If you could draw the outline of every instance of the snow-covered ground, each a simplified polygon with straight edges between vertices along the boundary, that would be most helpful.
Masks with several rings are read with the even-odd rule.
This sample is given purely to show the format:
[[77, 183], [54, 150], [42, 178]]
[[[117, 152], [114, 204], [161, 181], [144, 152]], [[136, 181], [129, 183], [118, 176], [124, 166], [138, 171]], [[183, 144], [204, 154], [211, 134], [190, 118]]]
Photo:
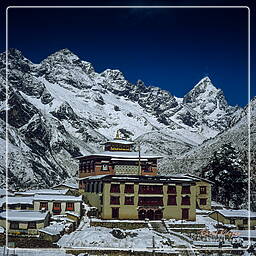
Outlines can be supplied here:
[[196, 221], [192, 221], [178, 220], [169, 220], [165, 222], [168, 224], [186, 224], [205, 224], [207, 230], [212, 231], [216, 231], [216, 228], [213, 226], [217, 224], [217, 221], [205, 215], [197, 215], [196, 217]]
[[66, 234], [58, 241], [58, 245], [62, 247], [93, 247], [116, 248], [121, 248], [148, 249], [153, 247], [153, 243], [155, 243], [155, 247], [159, 248], [163, 248], [170, 249], [170, 241], [167, 240], [169, 239], [161, 236], [161, 235], [154, 232], [150, 232], [149, 229], [145, 228], [130, 230], [119, 230], [122, 234], [124, 238], [119, 238], [115, 237], [112, 233], [113, 229], [109, 228], [101, 227], [88, 227], [78, 232], [74, 232], [71, 234]]

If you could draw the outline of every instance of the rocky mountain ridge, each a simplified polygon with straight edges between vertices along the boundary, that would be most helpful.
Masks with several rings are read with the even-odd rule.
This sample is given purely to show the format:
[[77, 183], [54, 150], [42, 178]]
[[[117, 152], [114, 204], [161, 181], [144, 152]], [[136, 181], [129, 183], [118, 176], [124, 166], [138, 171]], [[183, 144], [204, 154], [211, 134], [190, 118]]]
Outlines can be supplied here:
[[[177, 98], [169, 92], [153, 86], [147, 86], [140, 80], [135, 84], [130, 83], [119, 70], [112, 70], [108, 69], [101, 73], [96, 72], [91, 63], [81, 60], [73, 53], [67, 49], [61, 50], [49, 56], [39, 64], [35, 64], [23, 56], [21, 52], [15, 49], [10, 49], [8, 53], [8, 128], [9, 148], [8, 159], [10, 184], [22, 187], [49, 186], [62, 180], [76, 175], [77, 169], [77, 164], [73, 157], [101, 150], [101, 143], [113, 137], [118, 128], [125, 138], [141, 141], [143, 152], [162, 154], [166, 159], [183, 154], [203, 143], [206, 140], [234, 126], [241, 118], [242, 108], [228, 106], [222, 91], [214, 87], [208, 76], [204, 78], [189, 92], [182, 98]], [[5, 53], [1, 53], [0, 58], [0, 120], [2, 156], [0, 167], [4, 183], [5, 165], [4, 160], [5, 130], [5, 100], [6, 96], [5, 71]]]

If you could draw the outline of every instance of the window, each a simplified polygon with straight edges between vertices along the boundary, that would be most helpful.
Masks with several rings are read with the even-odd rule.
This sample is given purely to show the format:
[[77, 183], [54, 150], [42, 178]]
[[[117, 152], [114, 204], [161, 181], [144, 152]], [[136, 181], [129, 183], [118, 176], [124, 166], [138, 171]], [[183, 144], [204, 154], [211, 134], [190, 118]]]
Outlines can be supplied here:
[[187, 220], [189, 219], [189, 209], [182, 209], [182, 219]]
[[28, 229], [36, 229], [36, 222], [28, 222]]
[[200, 186], [200, 194], [206, 194], [207, 192], [207, 187], [205, 186]]
[[94, 162], [95, 161], [91, 160], [90, 165], [90, 172], [94, 172], [95, 170], [94, 166]]
[[58, 203], [54, 202], [53, 205], [53, 210], [52, 210], [54, 214], [59, 214], [61, 211], [61, 203]]
[[112, 208], [112, 218], [115, 219], [119, 219], [119, 208]]
[[132, 184], [125, 184], [125, 193], [134, 193], [134, 185]]
[[207, 199], [200, 199], [200, 205], [207, 205]]
[[235, 219], [230, 219], [230, 224], [235, 224]]
[[115, 205], [119, 205], [120, 203], [120, 197], [118, 196], [111, 196], [110, 199], [110, 204]]
[[182, 185], [182, 189], [181, 193], [184, 194], [190, 194], [191, 193], [190, 190], [190, 186], [188, 185], [184, 185], [183, 187]]
[[90, 172], [90, 161], [86, 161], [86, 163], [85, 172], [91, 173]]
[[10, 229], [19, 229], [19, 222], [10, 222]]
[[176, 195], [168, 195], [168, 203], [166, 204], [171, 205], [177, 205], [176, 199]]
[[120, 193], [120, 184], [111, 184], [110, 192], [113, 193]]
[[85, 162], [81, 160], [80, 159], [79, 168], [81, 173], [83, 173], [85, 170]]
[[172, 185], [168, 186], [168, 192], [166, 193], [172, 194], [176, 194], [176, 186], [175, 185]]
[[162, 206], [163, 204], [163, 198], [161, 197], [139, 197], [138, 205], [141, 206]]
[[66, 205], [66, 210], [69, 211], [74, 211], [74, 203], [72, 202], [67, 202]]
[[152, 165], [152, 163], [146, 163], [146, 164], [142, 166], [142, 170], [145, 172], [153, 172]]
[[47, 210], [48, 210], [48, 202], [40, 202], [40, 210], [44, 209]]
[[134, 205], [134, 197], [125, 197], [125, 205]]
[[139, 188], [139, 193], [144, 194], [162, 194], [163, 192], [163, 186], [161, 185], [140, 185]]
[[99, 183], [97, 181], [95, 184], [95, 192], [98, 193], [99, 193]]
[[243, 219], [243, 223], [244, 225], [248, 225], [248, 219]]
[[181, 204], [184, 205], [190, 205], [190, 197], [189, 196], [186, 196], [182, 197], [182, 200]]
[[102, 163], [101, 166], [101, 171], [109, 171], [109, 165], [105, 163]]

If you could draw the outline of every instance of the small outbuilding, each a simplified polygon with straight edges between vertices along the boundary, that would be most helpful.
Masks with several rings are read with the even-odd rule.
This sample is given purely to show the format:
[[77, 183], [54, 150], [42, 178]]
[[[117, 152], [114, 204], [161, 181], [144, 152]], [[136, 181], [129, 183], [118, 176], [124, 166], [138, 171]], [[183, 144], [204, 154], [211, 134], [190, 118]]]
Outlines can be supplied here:
[[8, 196], [9, 197], [14, 195], [14, 194], [4, 188], [0, 188], [0, 198], [2, 198], [6, 196]]
[[38, 234], [38, 230], [43, 228], [49, 225], [50, 216], [49, 212], [36, 211], [20, 210], [7, 210], [9, 211], [4, 211], [0, 213], [0, 226], [4, 228], [5, 230], [8, 229], [8, 233], [10, 234], [21, 235], [36, 235]]
[[34, 201], [34, 209], [37, 210], [48, 210], [51, 214], [56, 215], [66, 215], [66, 211], [74, 212], [80, 216], [81, 216], [82, 206], [82, 196], [76, 197], [77, 196], [61, 195], [35, 195], [33, 199]]
[[4, 210], [8, 209], [15, 210], [32, 210], [34, 209], [33, 202], [33, 197], [29, 196], [25, 197], [5, 197], [1, 198], [0, 207]]
[[242, 210], [244, 209], [238, 210], [228, 209], [224, 209], [222, 210], [216, 210], [209, 214], [209, 218], [210, 217], [215, 220], [224, 225], [234, 225], [239, 229], [243, 230], [244, 229], [248, 229], [248, 224], [250, 219], [250, 225], [252, 230], [256, 224], [256, 213], [254, 212], [250, 212], [247, 210]]

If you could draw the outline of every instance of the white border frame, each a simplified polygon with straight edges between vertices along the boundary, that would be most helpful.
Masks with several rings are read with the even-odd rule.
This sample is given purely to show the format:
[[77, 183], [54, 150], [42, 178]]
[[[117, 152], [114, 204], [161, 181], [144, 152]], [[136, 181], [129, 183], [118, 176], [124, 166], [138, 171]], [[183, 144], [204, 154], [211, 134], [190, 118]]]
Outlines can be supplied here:
[[[250, 213], [251, 205], [250, 201], [251, 195], [251, 187], [250, 183], [251, 179], [251, 172], [250, 174], [251, 166], [251, 156], [250, 152], [251, 146], [250, 132], [251, 110], [250, 100], [251, 100], [250, 88], [251, 78], [251, 59], [250, 61], [251, 53], [251, 46], [250, 42], [251, 38], [250, 32], [251, 25], [250, 12], [250, 8], [247, 6], [137, 6], [131, 6], [8, 6], [6, 9], [6, 53], [8, 52], [8, 11], [11, 9], [35, 9], [39, 8], [46, 9], [68, 9], [66, 8], [75, 9], [83, 8], [92, 9], [125, 9], [129, 8], [148, 9], [187, 9], [191, 8], [198, 9], [205, 9], [209, 8], [222, 9], [248, 9], [248, 32], [248, 57], [248, 97], [248, 208], [249, 212], [248, 219], [248, 248], [239, 249], [239, 251], [244, 251], [248, 250], [251, 243], [250, 236]], [[6, 111], [6, 157], [5, 161], [6, 169], [6, 201], [8, 204], [8, 140], [8, 112]], [[6, 110], [8, 109], [8, 99], [9, 95], [8, 84], [8, 54], [6, 54]], [[6, 246], [7, 250], [13, 248], [8, 248], [8, 227], [7, 229], [8, 209], [6, 212]], [[205, 248], [201, 248], [210, 251], [212, 250], [217, 251], [225, 251], [226, 248]], [[57, 251], [69, 249], [69, 248], [61, 249], [47, 248], [48, 249], [42, 248], [41, 250], [48, 250]], [[14, 248], [17, 250], [38, 251], [38, 249]], [[200, 251], [200, 249], [190, 247], [194, 251]], [[189, 249], [180, 249], [180, 251], [192, 251]], [[238, 251], [238, 249], [226, 249], [230, 251]], [[79, 249], [70, 248], [70, 249], [79, 250]], [[81, 251], [84, 249], [80, 249]]]

